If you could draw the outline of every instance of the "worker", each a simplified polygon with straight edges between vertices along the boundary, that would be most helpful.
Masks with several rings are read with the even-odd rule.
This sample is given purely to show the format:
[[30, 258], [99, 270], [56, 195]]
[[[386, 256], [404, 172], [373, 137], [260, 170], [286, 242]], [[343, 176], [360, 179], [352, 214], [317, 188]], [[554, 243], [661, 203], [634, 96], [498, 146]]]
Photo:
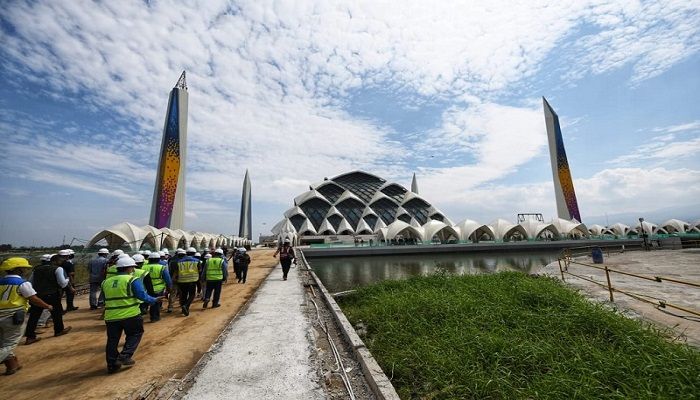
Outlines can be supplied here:
[[[138, 346], [144, 331], [143, 326], [143, 321], [139, 307], [139, 300], [151, 304], [155, 303], [163, 298], [155, 298], [147, 294], [140, 279], [131, 275], [137, 263], [129, 256], [117, 259], [117, 275], [111, 276], [102, 283], [102, 290], [105, 294], [105, 321], [107, 328], [107, 342], [105, 348], [108, 374], [115, 373], [123, 367], [132, 367], [135, 363], [132, 357]], [[125, 342], [121, 352], [117, 349], [122, 334], [122, 330], [125, 334]]]
[[280, 256], [280, 263], [282, 267], [283, 273], [283, 280], [287, 280], [289, 270], [291, 266], [292, 260], [296, 263], [293, 247], [292, 247], [289, 239], [285, 238], [282, 246], [277, 249], [273, 256], [274, 258], [278, 253]]
[[169, 251], [167, 248], [160, 251], [161, 259], [161, 264], [167, 266], [170, 256]]
[[206, 289], [204, 297], [203, 308], [207, 308], [210, 299], [213, 291], [213, 299], [212, 308], [220, 307], [220, 297], [223, 283], [226, 283], [228, 276], [228, 268], [226, 260], [224, 258], [223, 249], [217, 248], [211, 258], [207, 259], [204, 265], [203, 274], [203, 279], [206, 283]]
[[198, 269], [199, 259], [195, 258], [196, 249], [191, 247], [186, 250], [186, 255], [178, 260], [175, 280], [178, 285], [180, 293], [180, 304], [183, 315], [188, 316], [189, 314], [189, 309], [195, 297], [196, 288], [196, 284], [199, 279], [199, 273]]
[[203, 275], [204, 260], [201, 253], [197, 252], [193, 255], [198, 261], [198, 278], [195, 284], [196, 286], [195, 298], [199, 299], [203, 299], [204, 295], [203, 285], [203, 281], [204, 280], [200, 279]]
[[238, 248], [238, 253], [236, 257], [237, 262], [239, 266], [239, 274], [238, 283], [242, 283], [245, 284], [247, 277], [248, 267], [251, 261], [250, 257], [247, 253], [246, 247]]
[[[63, 320], [63, 312], [61, 300], [61, 290], [69, 290], [74, 291], [65, 277], [64, 272], [61, 266], [65, 260], [64, 257], [58, 254], [51, 255], [50, 264], [37, 266], [34, 270], [32, 278], [32, 285], [36, 291], [39, 298], [47, 304], [52, 305], [51, 315], [53, 322], [54, 336], [61, 336], [69, 333], [72, 327], [68, 326], [64, 327]], [[32, 304], [29, 310], [29, 318], [25, 335], [26, 337], [25, 345], [29, 345], [39, 341], [41, 339], [36, 337], [36, 328], [43, 309], [42, 307]]]
[[[144, 256], [140, 254], [136, 254], [132, 257], [136, 263], [136, 267], [134, 268], [133, 275], [134, 276], [141, 280], [146, 291], [150, 296], [155, 296], [152, 280], [148, 271], [143, 269], [144, 261], [145, 263]], [[145, 315], [148, 311], [149, 306], [148, 303], [141, 303], [140, 307], [142, 315]]]
[[[49, 325], [49, 321], [51, 321], [51, 312], [47, 309], [43, 309], [38, 321], [37, 327], [47, 328]], [[50, 265], [51, 254], [45, 254], [40, 257], [40, 265]], [[29, 279], [30, 283], [33, 279], [33, 271]]]
[[75, 252], [71, 249], [61, 249], [58, 254], [64, 257], [64, 261], [61, 266], [63, 269], [65, 275], [69, 282], [70, 287], [65, 290], [64, 291], [66, 298], [66, 305], [65, 312], [75, 311], [79, 308], [74, 306], [74, 298], [75, 290], [69, 290], [74, 287], [75, 275], [75, 266], [73, 260], [75, 256]]
[[90, 309], [95, 310], [104, 304], [104, 297], [100, 289], [102, 281], [104, 280], [104, 273], [108, 260], [109, 250], [105, 248], [100, 248], [97, 253], [97, 256], [89, 261], [87, 267], [89, 278], [90, 289], [89, 296]]
[[[167, 267], [161, 264], [160, 263], [160, 255], [158, 252], [154, 252], [149, 255], [148, 263], [143, 266], [142, 268], [147, 271], [150, 276], [155, 297], [167, 297], [167, 294], [172, 286], [172, 281]], [[151, 322], [156, 322], [160, 320], [160, 309], [163, 301], [158, 301], [157, 303], [150, 305], [149, 313]]]
[[25, 258], [17, 257], [12, 257], [5, 260], [0, 266], [0, 270], [5, 271], [5, 276], [0, 279], [0, 326], [0, 357], [6, 368], [5, 375], [12, 375], [22, 368], [14, 352], [22, 337], [26, 326], [25, 314], [28, 307], [28, 302], [37, 307], [44, 309], [52, 310], [52, 306], [39, 298], [31, 283], [24, 279], [24, 275], [31, 271], [32, 267]]
[[171, 313], [173, 310], [173, 305], [176, 297], [178, 297], [180, 293], [179, 284], [177, 280], [178, 264], [179, 260], [185, 257], [186, 253], [184, 249], [179, 248], [176, 249], [174, 257], [173, 257], [168, 260], [168, 267], [170, 275], [173, 280], [173, 284], [169, 292], [168, 297], [168, 302], [167, 313]]

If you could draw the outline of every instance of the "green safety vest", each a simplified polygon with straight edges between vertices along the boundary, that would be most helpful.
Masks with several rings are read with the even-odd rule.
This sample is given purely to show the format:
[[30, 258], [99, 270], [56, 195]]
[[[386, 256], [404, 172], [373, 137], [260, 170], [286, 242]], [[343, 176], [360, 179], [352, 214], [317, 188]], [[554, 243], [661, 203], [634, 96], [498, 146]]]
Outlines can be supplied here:
[[223, 280], [223, 273], [222, 269], [223, 259], [218, 257], [214, 258], [211, 258], [206, 262], [205, 267], [206, 274], [205, 275], [207, 281], [219, 281]]
[[139, 306], [140, 302], [132, 291], [131, 284], [137, 278], [128, 274], [122, 274], [113, 276], [105, 280], [102, 284], [102, 288], [105, 298], [105, 310], [104, 321], [117, 321], [137, 316], [141, 314]]
[[143, 266], [143, 270], [148, 272], [151, 277], [154, 292], [159, 293], [165, 290], [165, 281], [163, 278], [163, 271], [166, 267], [158, 263], [154, 264], [149, 263]]
[[119, 273], [118, 272], [116, 265], [111, 265], [113, 266], [108, 267], [106, 271], [106, 278], [113, 277], [111, 276], [115, 276]]
[[133, 272], [133, 276], [137, 277], [136, 278], [144, 280], [145, 276], [148, 275], [148, 271], [145, 270], [141, 268], [134, 268]]
[[198, 261], [183, 261], [178, 262], [178, 283], [189, 283], [198, 281], [199, 279]]

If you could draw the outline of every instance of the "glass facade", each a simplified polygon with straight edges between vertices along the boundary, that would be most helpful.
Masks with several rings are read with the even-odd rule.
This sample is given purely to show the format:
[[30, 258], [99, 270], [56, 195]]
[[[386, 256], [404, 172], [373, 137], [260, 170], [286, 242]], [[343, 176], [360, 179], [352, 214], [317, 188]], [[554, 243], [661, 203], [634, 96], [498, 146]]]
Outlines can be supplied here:
[[377, 191], [386, 181], [368, 174], [360, 172], [354, 172], [333, 179], [333, 181], [352, 192], [365, 202], [369, 202]]
[[297, 214], [290, 218], [290, 220], [297, 232], [301, 229], [301, 227], [306, 219], [303, 215]]
[[372, 214], [369, 214], [363, 217], [363, 218], [370, 228], [371, 229], [373, 230], [375, 227], [377, 220], [378, 222], [378, 217]]
[[299, 206], [311, 222], [315, 229], [318, 230], [329, 210], [331, 206], [330, 204], [323, 200], [318, 198], [312, 198]]
[[381, 192], [385, 194], [395, 200], [400, 205], [403, 200], [407, 191], [407, 190], [399, 185], [395, 184], [391, 184], [381, 190]]
[[343, 188], [331, 182], [328, 182], [321, 186], [316, 190], [319, 192], [325, 197], [332, 203], [334, 203], [340, 198], [344, 191]]
[[421, 199], [419, 198], [413, 198], [404, 204], [403, 206], [406, 211], [422, 225], [428, 221], [430, 205]]
[[374, 202], [374, 203], [370, 206], [375, 213], [383, 220], [385, 224], [389, 225], [390, 223], [394, 222], [398, 206], [393, 202], [386, 198], [382, 198]]
[[348, 222], [353, 229], [356, 228], [365, 207], [363, 203], [351, 198], [349, 198], [336, 205], [336, 207], [338, 210]]
[[337, 231], [342, 220], [342, 217], [336, 214], [329, 216], [327, 219], [330, 223], [333, 228]]

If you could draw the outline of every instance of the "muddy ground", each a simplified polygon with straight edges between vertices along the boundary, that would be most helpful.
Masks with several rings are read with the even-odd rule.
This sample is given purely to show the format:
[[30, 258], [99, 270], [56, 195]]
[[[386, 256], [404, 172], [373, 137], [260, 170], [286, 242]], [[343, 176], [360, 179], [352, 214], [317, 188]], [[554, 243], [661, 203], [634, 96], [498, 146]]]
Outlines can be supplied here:
[[65, 336], [53, 337], [53, 331], [49, 328], [39, 335], [43, 340], [29, 346], [20, 344], [15, 352], [24, 368], [13, 376], [0, 376], [0, 392], [3, 398], [18, 400], [27, 399], [119, 399], [138, 398], [138, 393], [160, 387], [171, 379], [180, 379], [189, 371], [214, 342], [220, 333], [253, 294], [257, 288], [277, 264], [277, 259], [272, 257], [273, 250], [254, 250], [249, 253], [252, 259], [246, 284], [236, 284], [234, 278], [224, 285], [220, 308], [203, 310], [201, 301], [193, 303], [189, 317], [185, 317], [177, 310], [171, 314], [163, 313], [161, 321], [151, 324], [146, 317], [144, 324], [145, 333], [134, 358], [136, 365], [132, 368], [107, 376], [104, 347], [106, 342], [106, 331], [104, 322], [99, 319], [100, 311], [90, 311], [87, 295], [76, 297], [76, 304], [81, 309], [65, 314], [64, 319], [65, 326], [72, 326], [73, 330]]

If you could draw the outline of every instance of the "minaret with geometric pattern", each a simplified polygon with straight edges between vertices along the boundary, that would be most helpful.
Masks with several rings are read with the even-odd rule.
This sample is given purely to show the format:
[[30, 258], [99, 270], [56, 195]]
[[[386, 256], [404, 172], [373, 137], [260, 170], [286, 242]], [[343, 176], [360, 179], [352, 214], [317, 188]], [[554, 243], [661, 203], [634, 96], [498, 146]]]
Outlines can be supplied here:
[[183, 71], [175, 86], [170, 92], [168, 106], [166, 114], [153, 197], [149, 224], [157, 228], [184, 229], [184, 212], [186, 187], [185, 182], [188, 114], [188, 96], [185, 73]]
[[582, 223], [580, 215], [570, 170], [564, 146], [558, 116], [543, 96], [543, 103], [548, 140], [550, 155], [558, 217], [564, 219], [569, 220], [573, 219]]
[[246, 238], [252, 240], [251, 196], [251, 185], [248, 171], [246, 168], [242, 191], [241, 206], [239, 228], [239, 237]]

